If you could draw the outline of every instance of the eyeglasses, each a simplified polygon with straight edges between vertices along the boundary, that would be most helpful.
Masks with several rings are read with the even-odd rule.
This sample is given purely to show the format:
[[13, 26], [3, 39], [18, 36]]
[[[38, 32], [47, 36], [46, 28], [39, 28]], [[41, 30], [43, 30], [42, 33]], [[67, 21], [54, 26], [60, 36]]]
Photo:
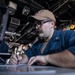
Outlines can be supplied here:
[[47, 19], [49, 20], [35, 20], [35, 25], [41, 25], [41, 27], [44, 23], [48, 22], [51, 22], [53, 20]]

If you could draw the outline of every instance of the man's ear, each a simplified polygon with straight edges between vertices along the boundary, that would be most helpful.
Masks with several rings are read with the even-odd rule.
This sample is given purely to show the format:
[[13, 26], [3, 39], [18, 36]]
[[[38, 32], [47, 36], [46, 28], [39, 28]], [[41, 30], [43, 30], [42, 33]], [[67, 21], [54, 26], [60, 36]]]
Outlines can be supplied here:
[[54, 28], [55, 24], [53, 21], [51, 22], [52, 28]]
[[54, 21], [50, 22], [53, 24], [51, 25], [55, 25]]

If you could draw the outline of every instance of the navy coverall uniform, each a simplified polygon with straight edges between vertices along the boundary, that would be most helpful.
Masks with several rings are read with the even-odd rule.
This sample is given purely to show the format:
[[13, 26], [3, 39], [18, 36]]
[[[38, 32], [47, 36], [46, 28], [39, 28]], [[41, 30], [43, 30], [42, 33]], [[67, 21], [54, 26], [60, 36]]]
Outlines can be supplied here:
[[45, 48], [43, 53], [41, 53], [41, 49], [44, 41], [42, 40], [40, 40], [33, 45], [32, 48], [31, 48], [24, 53], [28, 56], [29, 60], [31, 58], [29, 57], [40, 55], [45, 55], [59, 52], [63, 51], [67, 49], [68, 50], [74, 54], [75, 54], [75, 31], [70, 30], [62, 31], [54, 30], [53, 36], [52, 37], [49, 41], [46, 47], [47, 48]]

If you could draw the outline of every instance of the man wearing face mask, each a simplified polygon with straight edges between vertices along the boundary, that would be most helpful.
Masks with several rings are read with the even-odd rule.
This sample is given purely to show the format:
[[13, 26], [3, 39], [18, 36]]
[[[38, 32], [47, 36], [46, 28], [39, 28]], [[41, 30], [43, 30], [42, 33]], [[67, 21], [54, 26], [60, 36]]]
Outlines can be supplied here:
[[12, 55], [10, 59], [10, 64], [17, 64], [18, 59], [19, 61], [19, 63], [24, 63], [30, 65], [34, 65], [32, 64], [37, 63], [37, 65], [51, 65], [49, 64], [53, 65], [63, 67], [75, 68], [75, 32], [70, 30], [66, 31], [58, 31], [54, 29], [55, 24], [56, 20], [52, 12], [48, 10], [44, 9], [43, 9], [39, 11], [35, 14], [36, 15], [30, 16], [35, 19], [36, 29], [37, 33], [38, 31], [38, 36], [43, 39], [41, 39], [32, 46], [32, 48], [31, 48], [24, 53], [26, 54], [23, 54], [17, 58], [15, 54]]

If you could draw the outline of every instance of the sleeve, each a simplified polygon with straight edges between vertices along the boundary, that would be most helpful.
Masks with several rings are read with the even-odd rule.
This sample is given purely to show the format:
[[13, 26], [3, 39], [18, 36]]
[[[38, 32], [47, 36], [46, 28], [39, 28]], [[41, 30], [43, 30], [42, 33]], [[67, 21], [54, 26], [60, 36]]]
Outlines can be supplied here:
[[69, 38], [70, 38], [69, 41], [69, 46], [68, 50], [72, 52], [74, 55], [75, 53], [75, 32], [73, 32]]
[[32, 56], [36, 56], [37, 54], [37, 47], [34, 45], [33, 44], [32, 48], [29, 49], [25, 51], [26, 56], [27, 54], [27, 56], [29, 60]]
[[7, 44], [4, 42], [3, 41], [0, 45], [0, 53], [7, 53], [8, 52], [8, 48], [9, 48]]

